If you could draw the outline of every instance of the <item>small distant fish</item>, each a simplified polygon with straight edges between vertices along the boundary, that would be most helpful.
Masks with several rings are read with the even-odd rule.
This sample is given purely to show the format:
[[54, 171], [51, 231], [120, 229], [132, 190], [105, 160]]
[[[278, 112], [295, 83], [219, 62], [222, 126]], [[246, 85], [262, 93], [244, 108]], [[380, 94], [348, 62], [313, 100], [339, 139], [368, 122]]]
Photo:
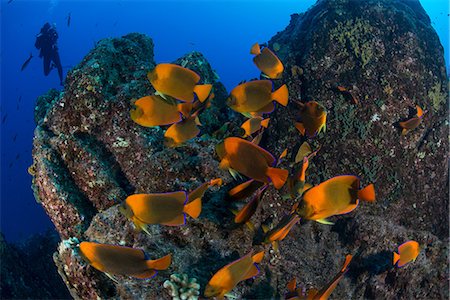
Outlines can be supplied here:
[[11, 168], [13, 166], [13, 162], [10, 162], [9, 164], [9, 168]]
[[424, 112], [423, 112], [422, 108], [417, 105], [416, 106], [416, 111], [417, 109], [416, 115], [408, 120], [403, 122], [399, 122], [399, 126], [402, 128], [402, 135], [405, 135], [410, 131], [418, 127], [420, 124], [422, 120]]
[[200, 132], [199, 126], [201, 126], [197, 113], [180, 122], [171, 125], [166, 131], [164, 135], [164, 145], [167, 147], [176, 147], [181, 145], [185, 142], [197, 136]]
[[7, 112], [3, 117], [2, 119], [2, 123], [3, 125], [6, 121], [8, 116]]
[[293, 214], [289, 214], [284, 217], [274, 228], [270, 230], [265, 226], [262, 227], [265, 233], [263, 243], [272, 243], [273, 249], [278, 252], [278, 242], [284, 239], [287, 235], [294, 225], [300, 221], [300, 216]]
[[255, 80], [238, 85], [232, 90], [228, 99], [227, 100], [227, 104], [234, 110], [241, 113], [250, 113], [254, 112], [259, 113], [271, 113], [274, 109], [273, 101], [276, 101], [285, 107], [288, 103], [288, 90], [285, 84], [272, 93], [272, 82], [269, 80]]
[[15, 159], [18, 160], [20, 158], [20, 154], [17, 154]]
[[346, 88], [342, 86], [337, 86], [336, 89], [336, 91], [340, 92], [344, 97], [347, 101], [351, 101], [354, 104], [358, 104], [359, 102], [357, 98]]
[[24, 62], [21, 68], [21, 72], [22, 71], [26, 68], [33, 57], [32, 53], [30, 53], [30, 55], [28, 59]]
[[276, 189], [280, 189], [286, 181], [288, 176], [288, 171], [286, 170], [273, 167], [277, 161], [274, 156], [264, 149], [252, 143], [241, 138], [233, 137], [229, 137], [216, 146], [216, 152], [221, 160], [219, 167], [223, 169], [229, 170], [232, 175], [237, 176], [238, 172], [248, 177], [264, 183], [272, 183]]
[[254, 196], [251, 199], [240, 211], [232, 210], [232, 211], [235, 215], [234, 222], [238, 224], [244, 224], [244, 223], [253, 231], [255, 231], [253, 224], [249, 221], [250, 219], [256, 211], [259, 205], [259, 203], [268, 185], [266, 184], [258, 190]]
[[401, 267], [412, 261], [415, 261], [420, 252], [420, 247], [418, 242], [414, 241], [408, 241], [398, 247], [398, 253], [394, 252], [392, 253], [394, 254], [393, 259], [393, 265], [398, 265], [396, 266]]
[[257, 116], [250, 119], [249, 119], [242, 124], [241, 127], [245, 132], [243, 138], [250, 136], [261, 129], [262, 128], [267, 128], [269, 123], [270, 118], [264, 119], [261, 117]]
[[22, 95], [20, 95], [18, 99], [18, 103], [20, 103], [22, 98]]
[[15, 0], [10, 0], [6, 3], [9, 4]]
[[169, 226], [178, 226], [186, 223], [186, 214], [196, 219], [200, 215], [202, 207], [202, 197], [207, 188], [214, 185], [222, 185], [221, 179], [214, 179], [209, 182], [202, 185], [188, 195], [185, 191], [179, 191], [166, 193], [152, 194], [135, 194], [127, 197], [121, 206], [119, 211], [134, 223], [137, 229], [143, 230], [147, 233], [147, 225], [154, 224], [159, 224]]
[[17, 138], [18, 134], [17, 133], [15, 134], [14, 135], [12, 139], [14, 143], [15, 142]]
[[182, 117], [176, 104], [171, 104], [164, 100], [161, 96], [155, 95], [149, 95], [151, 96], [146, 96], [139, 99], [133, 103], [134, 108], [130, 110], [131, 119], [138, 124], [142, 126], [149, 127], [167, 125], [175, 123], [182, 121]]
[[291, 67], [291, 74], [293, 77], [297, 77], [303, 75], [303, 69], [296, 65], [295, 65]]
[[199, 75], [193, 71], [174, 64], [162, 63], [164, 64], [158, 64], [152, 71], [148, 73], [148, 78], [151, 83], [159, 95], [160, 94], [164, 99], [166, 95], [184, 102], [194, 102], [194, 93], [196, 93], [201, 103], [204, 102], [207, 98], [212, 88], [212, 84], [197, 85], [200, 79]]
[[216, 297], [221, 299], [229, 292], [240, 282], [254, 277], [259, 274], [259, 269], [258, 265], [262, 260], [264, 256], [264, 250], [252, 256], [251, 252], [239, 259], [225, 266], [215, 273], [208, 283], [205, 289], [204, 294], [205, 297]]
[[288, 283], [287, 287], [289, 292], [285, 296], [286, 300], [302, 299], [315, 300], [325, 300], [329, 298], [331, 294], [337, 286], [349, 269], [349, 265], [353, 259], [353, 255], [347, 255], [343, 266], [341, 269], [329, 283], [323, 288], [320, 291], [314, 288], [310, 289], [305, 296], [303, 289], [297, 288], [296, 279], [294, 278]]
[[311, 138], [315, 136], [323, 130], [324, 132], [326, 129], [326, 120], [327, 114], [324, 107], [315, 101], [310, 101], [304, 104], [299, 102], [298, 103], [300, 106], [300, 110], [299, 114], [301, 121], [295, 123], [295, 126], [303, 136], [307, 135], [306, 136]]
[[277, 79], [281, 78], [284, 70], [284, 66], [277, 56], [267, 47], [263, 48], [262, 52], [258, 43], [255, 43], [251, 48], [250, 53], [256, 55], [253, 59], [255, 64], [262, 73], [266, 75], [265, 77], [272, 79]]
[[70, 27], [71, 21], [71, 12], [69, 12], [67, 18], [67, 26]]
[[158, 270], [165, 270], [171, 265], [171, 254], [155, 260], [148, 260], [146, 254], [143, 250], [134, 248], [115, 245], [102, 244], [93, 242], [81, 242], [79, 246], [80, 253], [85, 260], [94, 268], [105, 273], [115, 275], [123, 275], [143, 279], [151, 278], [155, 276]]
[[305, 191], [300, 202], [294, 205], [293, 210], [301, 217], [306, 219], [313, 220], [323, 224], [334, 224], [326, 220], [326, 218], [336, 215], [346, 214], [354, 210], [358, 205], [360, 200], [371, 202], [375, 202], [375, 190], [373, 184], [370, 184], [361, 190], [360, 185], [360, 181], [358, 177], [353, 175], [340, 175], [327, 180]]

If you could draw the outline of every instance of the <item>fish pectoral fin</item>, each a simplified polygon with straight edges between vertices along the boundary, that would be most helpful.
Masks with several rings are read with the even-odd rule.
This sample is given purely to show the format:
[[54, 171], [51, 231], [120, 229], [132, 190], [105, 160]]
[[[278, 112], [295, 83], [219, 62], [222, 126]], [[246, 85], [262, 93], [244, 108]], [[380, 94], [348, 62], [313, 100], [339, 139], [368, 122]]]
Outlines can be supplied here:
[[273, 249], [277, 254], [279, 251], [279, 244], [277, 240], [275, 241], [273, 241], [272, 244]]
[[238, 180], [242, 178], [240, 174], [235, 170], [231, 168], [228, 168], [228, 170], [232, 177], [236, 180]]
[[316, 220], [316, 222], [327, 225], [334, 225], [334, 223], [329, 221], [325, 219], [320, 219]]
[[227, 292], [224, 296], [229, 299], [237, 299], [238, 297], [232, 294], [228, 293]]
[[137, 278], [142, 279], [149, 279], [154, 277], [157, 273], [158, 272], [152, 269], [153, 270], [148, 270], [140, 274], [135, 274], [131, 276]]
[[253, 232], [255, 232], [255, 228], [254, 224], [250, 221], [248, 221], [244, 224]]
[[250, 269], [245, 275], [243, 279], [244, 280], [246, 280], [254, 277], [258, 275], [260, 271], [259, 270], [256, 264], [254, 263]]
[[161, 96], [163, 99], [168, 100], [166, 95], [158, 91], [157, 92], [156, 90], [155, 95]]

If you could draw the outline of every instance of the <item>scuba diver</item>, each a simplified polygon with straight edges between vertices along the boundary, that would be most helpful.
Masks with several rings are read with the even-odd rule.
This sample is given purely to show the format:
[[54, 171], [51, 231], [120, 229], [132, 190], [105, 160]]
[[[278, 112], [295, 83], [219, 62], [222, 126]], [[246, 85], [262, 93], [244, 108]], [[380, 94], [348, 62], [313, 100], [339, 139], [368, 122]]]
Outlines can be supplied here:
[[60, 84], [63, 85], [63, 76], [62, 67], [58, 51], [57, 43], [58, 35], [56, 29], [54, 25], [52, 27], [48, 22], [44, 24], [36, 38], [35, 47], [40, 50], [39, 57], [43, 58], [44, 74], [46, 77], [53, 68], [57, 68], [60, 81]]

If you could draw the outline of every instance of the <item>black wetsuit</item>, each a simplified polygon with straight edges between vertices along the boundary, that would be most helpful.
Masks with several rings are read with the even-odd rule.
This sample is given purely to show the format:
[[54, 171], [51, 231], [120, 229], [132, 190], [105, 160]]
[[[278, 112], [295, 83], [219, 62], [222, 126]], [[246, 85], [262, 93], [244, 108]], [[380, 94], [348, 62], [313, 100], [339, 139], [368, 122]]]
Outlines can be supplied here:
[[[57, 68], [60, 80], [60, 84], [63, 85], [63, 76], [62, 67], [56, 43], [58, 38], [58, 35], [55, 28], [48, 23], [46, 23], [42, 28], [40, 32], [36, 37], [35, 48], [40, 49], [40, 53], [39, 57], [43, 58], [44, 74], [46, 76], [48, 75], [53, 67]], [[53, 62], [53, 65], [50, 64]]]

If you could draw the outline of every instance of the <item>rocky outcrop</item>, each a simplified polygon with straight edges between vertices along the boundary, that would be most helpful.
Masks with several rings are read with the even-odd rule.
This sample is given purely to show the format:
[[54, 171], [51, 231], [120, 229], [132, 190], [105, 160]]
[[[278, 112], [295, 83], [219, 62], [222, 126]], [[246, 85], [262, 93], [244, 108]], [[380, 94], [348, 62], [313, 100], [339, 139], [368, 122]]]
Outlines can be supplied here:
[[[130, 101], [154, 92], [145, 75], [155, 66], [152, 40], [137, 33], [101, 41], [68, 76], [65, 91], [60, 94], [52, 92], [40, 98], [36, 112], [37, 125], [34, 143], [33, 185], [36, 196], [51, 218], [63, 240], [55, 257], [60, 273], [74, 298], [171, 298], [163, 283], [173, 272], [197, 279], [202, 291], [212, 274], [227, 263], [249, 252], [267, 249], [259, 276], [238, 285], [232, 293], [245, 298], [262, 298], [278, 297], [286, 292], [286, 282], [294, 277], [307, 288], [323, 286], [340, 267], [347, 253], [357, 254], [348, 276], [333, 293], [334, 298], [445, 298], [448, 293], [447, 279], [448, 208], [447, 137], [447, 82], [441, 46], [429, 20], [418, 1], [385, 0], [381, 1], [322, 0], [302, 15], [293, 15], [289, 26], [269, 41], [285, 64], [286, 70], [281, 82], [287, 82], [291, 100], [317, 100], [328, 109], [327, 132], [312, 143], [323, 146], [308, 170], [308, 181], [315, 184], [340, 174], [357, 174], [366, 183], [376, 183], [377, 204], [362, 203], [352, 214], [333, 218], [334, 226], [302, 221], [280, 245], [280, 253], [273, 252], [270, 246], [258, 243], [259, 230], [256, 234], [245, 227], [235, 226], [229, 209], [233, 204], [225, 200], [227, 190], [237, 184], [227, 173], [219, 169], [214, 147], [224, 137], [238, 134], [242, 118], [231, 112], [225, 105], [227, 93], [209, 64], [200, 53], [190, 53], [175, 62], [197, 72], [205, 83], [213, 83], [215, 96], [212, 107], [201, 114], [202, 132], [198, 137], [177, 148], [163, 147], [163, 128], [143, 128], [129, 118]], [[190, 190], [215, 177], [223, 178], [225, 186], [213, 188], [205, 194], [201, 217], [181, 227], [150, 226], [150, 235], [135, 232], [131, 223], [120, 214], [117, 206], [128, 194]], [[153, 259], [173, 252], [173, 264], [150, 281], [117, 276], [117, 283], [86, 264], [67, 242], [71, 238], [143, 248]], [[298, 109], [292, 101], [287, 108], [278, 107], [271, 116], [271, 123], [261, 143], [276, 156], [286, 147], [292, 156], [303, 140], [293, 126]], [[256, 226], [275, 224], [290, 208], [292, 203], [282, 198], [283, 193], [270, 188], [252, 220]], [[423, 250], [416, 262], [402, 269], [392, 268], [392, 250], [408, 239], [418, 240]], [[416, 103], [427, 111], [419, 128], [402, 138], [395, 123], [407, 116]], [[347, 87], [359, 100], [358, 106], [350, 103], [333, 89], [337, 84]], [[296, 74], [291, 73], [291, 66], [298, 66]]]

